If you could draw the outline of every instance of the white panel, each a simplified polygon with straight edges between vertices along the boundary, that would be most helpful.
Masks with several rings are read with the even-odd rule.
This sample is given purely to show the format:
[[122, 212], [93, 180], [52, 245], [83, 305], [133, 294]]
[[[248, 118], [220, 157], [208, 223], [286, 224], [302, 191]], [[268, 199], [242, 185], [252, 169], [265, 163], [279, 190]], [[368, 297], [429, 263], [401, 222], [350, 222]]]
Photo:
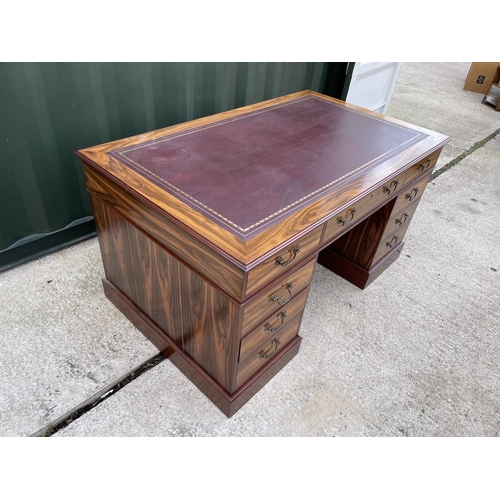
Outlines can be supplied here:
[[401, 63], [393, 62], [356, 62], [354, 68], [350, 85], [346, 101], [380, 113], [385, 113], [389, 105], [401, 65]]

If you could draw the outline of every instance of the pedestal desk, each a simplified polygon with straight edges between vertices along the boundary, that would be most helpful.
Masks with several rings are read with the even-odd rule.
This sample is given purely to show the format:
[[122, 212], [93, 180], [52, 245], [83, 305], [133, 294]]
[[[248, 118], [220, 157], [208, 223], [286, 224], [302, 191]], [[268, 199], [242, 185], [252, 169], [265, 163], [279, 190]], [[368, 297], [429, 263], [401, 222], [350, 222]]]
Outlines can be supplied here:
[[298, 353], [301, 338], [298, 334], [316, 261], [363, 289], [399, 257], [407, 229], [444, 144], [450, 140], [446, 136], [309, 91], [305, 91], [76, 152], [82, 160], [94, 213], [105, 272], [104, 294], [227, 416], [231, 416]]

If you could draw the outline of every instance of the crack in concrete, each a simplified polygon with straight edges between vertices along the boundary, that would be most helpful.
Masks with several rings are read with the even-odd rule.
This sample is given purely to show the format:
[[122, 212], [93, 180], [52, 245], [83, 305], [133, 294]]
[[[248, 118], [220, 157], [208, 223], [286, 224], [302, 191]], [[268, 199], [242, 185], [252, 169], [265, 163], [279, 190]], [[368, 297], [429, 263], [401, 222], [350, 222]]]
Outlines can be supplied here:
[[70, 424], [115, 394], [143, 374], [167, 359], [162, 353], [158, 354], [146, 361], [104, 388], [99, 391], [65, 414], [31, 435], [30, 437], [49, 437]]
[[482, 140], [475, 143], [473, 146], [457, 157], [449, 162], [444, 166], [438, 170], [433, 173], [431, 177], [429, 182], [432, 181], [443, 173], [450, 169], [471, 154], [491, 140], [495, 138], [500, 132], [500, 128], [499, 128]]

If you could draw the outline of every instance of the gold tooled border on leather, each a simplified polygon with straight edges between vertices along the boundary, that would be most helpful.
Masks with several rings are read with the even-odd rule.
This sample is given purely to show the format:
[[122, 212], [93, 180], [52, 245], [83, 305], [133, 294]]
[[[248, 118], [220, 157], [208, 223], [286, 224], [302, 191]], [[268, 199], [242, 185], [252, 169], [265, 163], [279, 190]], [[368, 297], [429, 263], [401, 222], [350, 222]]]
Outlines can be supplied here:
[[[269, 107], [255, 112], [251, 112], [231, 119], [221, 121], [211, 125], [194, 129], [187, 132], [175, 134], [165, 137], [148, 141], [140, 145], [110, 152], [108, 154], [120, 160], [125, 164], [129, 163], [135, 166], [143, 175], [150, 177], [195, 205], [202, 211], [206, 212], [233, 230], [246, 237], [254, 231], [261, 229], [261, 226], [329, 188], [410, 143], [425, 135], [408, 128], [365, 114], [313, 96], [309, 96], [282, 104]], [[245, 228], [243, 228], [190, 195], [126, 156], [127, 152], [132, 151], [170, 140], [202, 131], [263, 113], [310, 99], [314, 99], [362, 116], [415, 134], [414, 136], [395, 147], [376, 157], [335, 180], [301, 198]]]

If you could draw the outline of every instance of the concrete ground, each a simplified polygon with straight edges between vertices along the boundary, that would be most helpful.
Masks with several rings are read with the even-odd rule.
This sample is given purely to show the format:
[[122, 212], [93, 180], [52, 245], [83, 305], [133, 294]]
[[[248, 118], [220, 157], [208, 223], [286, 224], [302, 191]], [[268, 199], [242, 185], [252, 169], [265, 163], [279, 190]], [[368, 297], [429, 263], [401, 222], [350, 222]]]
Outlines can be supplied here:
[[[500, 436], [500, 248], [497, 229], [500, 224], [500, 134], [436, 178], [427, 188], [406, 237], [406, 244], [400, 259], [364, 292], [317, 265], [301, 329], [303, 340], [300, 354], [231, 419], [227, 419], [168, 361], [163, 361], [55, 434], [64, 436]], [[31, 435], [158, 352], [104, 297], [100, 282], [103, 272], [96, 238], [0, 275], [0, 436]], [[403, 64], [388, 114], [451, 136], [438, 165], [438, 170], [500, 127], [500, 113], [481, 103], [482, 95], [461, 90], [470, 63]]]

